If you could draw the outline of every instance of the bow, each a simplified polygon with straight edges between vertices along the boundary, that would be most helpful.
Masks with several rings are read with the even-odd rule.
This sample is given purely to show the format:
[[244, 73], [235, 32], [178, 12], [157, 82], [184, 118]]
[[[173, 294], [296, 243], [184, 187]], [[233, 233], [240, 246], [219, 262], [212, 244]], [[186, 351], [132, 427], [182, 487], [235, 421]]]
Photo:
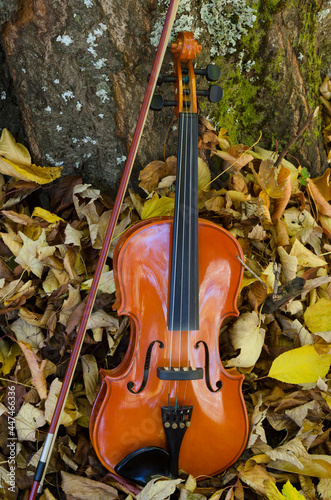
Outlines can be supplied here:
[[92, 311], [100, 279], [107, 257], [112, 238], [135, 159], [150, 105], [161, 67], [178, 7], [179, 0], [171, 0], [150, 76], [130, 148], [114, 205], [92, 283], [88, 296], [82, 319], [79, 326], [75, 342], [54, 413], [35, 474], [34, 481], [29, 495], [28, 500], [33, 500], [42, 493], [44, 479], [49, 461], [55, 441], [59, 425], [76, 367], [83, 343], [87, 324]]

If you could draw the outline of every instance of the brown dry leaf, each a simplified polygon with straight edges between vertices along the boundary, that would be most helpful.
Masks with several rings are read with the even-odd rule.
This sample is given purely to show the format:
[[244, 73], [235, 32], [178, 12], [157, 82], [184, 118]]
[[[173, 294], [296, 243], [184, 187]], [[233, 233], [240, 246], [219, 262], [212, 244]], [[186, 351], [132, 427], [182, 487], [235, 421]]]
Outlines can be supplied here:
[[249, 461], [243, 466], [239, 466], [238, 468], [240, 472], [240, 477], [242, 481], [250, 487], [257, 493], [260, 495], [265, 495], [265, 489], [264, 484], [266, 480], [274, 481], [274, 479], [266, 470], [265, 468], [257, 464], [251, 465], [251, 461]]
[[222, 158], [226, 162], [225, 169], [232, 167], [234, 172], [238, 172], [246, 165], [254, 159], [254, 158], [250, 153], [246, 153], [243, 145], [239, 144], [235, 146], [231, 146], [227, 151], [222, 151], [214, 150], [212, 153]]
[[94, 356], [90, 354], [85, 355], [81, 356], [81, 360], [83, 369], [83, 376], [86, 395], [89, 402], [92, 405], [94, 401], [97, 394], [98, 376], [99, 372], [96, 360]]
[[67, 495], [71, 495], [73, 499], [82, 500], [105, 500], [118, 499], [118, 493], [116, 489], [106, 484], [96, 481], [91, 480], [87, 478], [75, 475], [69, 474], [67, 472], [61, 471], [62, 481], [62, 489]]
[[158, 186], [160, 180], [165, 177], [176, 174], [176, 169], [177, 159], [174, 157], [168, 157], [166, 162], [160, 161], [154, 161], [150, 163], [140, 172], [139, 177], [140, 182], [139, 186], [148, 194], [152, 193]]
[[283, 194], [280, 198], [276, 198], [274, 204], [274, 208], [273, 212], [271, 216], [272, 221], [279, 219], [282, 215], [291, 197], [292, 191], [292, 187], [290, 177], [290, 171], [282, 166], [278, 174], [277, 181], [278, 185], [283, 187]]
[[310, 180], [316, 186], [320, 193], [326, 201], [328, 203], [331, 199], [331, 192], [330, 179], [331, 169], [329, 167], [324, 173], [322, 176]]
[[251, 167], [254, 174], [258, 183], [263, 190], [269, 197], [274, 198], [283, 198], [285, 190], [285, 186], [287, 182], [288, 177], [283, 174], [281, 176], [281, 182], [278, 182], [277, 173], [277, 169], [273, 166], [274, 164], [273, 160], [268, 159], [261, 162], [258, 174], [255, 171], [254, 167]]
[[[322, 194], [315, 183], [309, 178], [307, 179], [308, 183], [308, 188], [313, 198], [318, 210], [321, 214], [326, 216], [331, 217], [331, 206]], [[324, 192], [326, 192], [326, 189], [324, 189]]]
[[35, 223], [35, 221], [25, 214], [23, 213], [20, 214], [16, 212], [7, 210], [2, 210], [1, 213], [6, 217], [16, 223], [26, 225], [30, 225]]
[[32, 375], [31, 383], [34, 385], [41, 399], [47, 399], [47, 386], [45, 374], [45, 370], [48, 360], [44, 358], [40, 363], [40, 361], [36, 354], [32, 351], [31, 346], [22, 342], [18, 342], [19, 345], [25, 357]]
[[249, 290], [248, 293], [248, 300], [253, 311], [258, 312], [258, 308], [264, 301], [267, 297], [267, 289], [261, 282], [257, 281], [251, 285]]

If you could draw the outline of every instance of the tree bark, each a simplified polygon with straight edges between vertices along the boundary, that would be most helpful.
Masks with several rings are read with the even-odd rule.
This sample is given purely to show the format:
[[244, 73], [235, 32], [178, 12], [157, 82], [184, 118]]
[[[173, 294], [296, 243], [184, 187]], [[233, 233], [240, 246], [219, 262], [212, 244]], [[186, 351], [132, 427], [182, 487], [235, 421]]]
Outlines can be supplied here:
[[[152, 0], [26, 0], [4, 1], [0, 21], [2, 25], [2, 53], [5, 60], [0, 82], [1, 127], [6, 127], [14, 133], [17, 139], [26, 139], [35, 162], [45, 165], [63, 165], [63, 174], [80, 173], [86, 181], [114, 196], [135, 126], [155, 51], [150, 42], [150, 34], [156, 32], [165, 7]], [[198, 40], [205, 47], [197, 65], [208, 64], [210, 51], [218, 53], [214, 58], [222, 69], [223, 100], [218, 106], [201, 104], [205, 112], [213, 115], [216, 123], [228, 129], [233, 140], [249, 145], [257, 141], [260, 129], [263, 135], [259, 146], [281, 151], [319, 103], [319, 87], [321, 80], [330, 70], [330, 0], [258, 0], [254, 1], [204, 0], [183, 0], [176, 27], [201, 31]], [[163, 158], [163, 145], [172, 116], [171, 109], [157, 113], [150, 112], [136, 163], [136, 172], [150, 161]], [[322, 173], [327, 165], [323, 144], [320, 115], [299, 140], [290, 153], [315, 176]], [[171, 129], [166, 148], [166, 155], [176, 153], [175, 130]], [[170, 55], [165, 65], [165, 71], [170, 69]]]

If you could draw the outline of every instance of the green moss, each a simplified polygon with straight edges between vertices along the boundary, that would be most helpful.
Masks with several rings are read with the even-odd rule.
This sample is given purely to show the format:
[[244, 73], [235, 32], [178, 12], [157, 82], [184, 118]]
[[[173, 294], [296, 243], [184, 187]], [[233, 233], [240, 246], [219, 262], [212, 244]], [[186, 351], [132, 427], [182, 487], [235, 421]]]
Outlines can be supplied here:
[[[290, 32], [290, 42], [297, 58], [298, 67], [305, 87], [305, 97], [312, 111], [317, 105], [320, 81], [319, 75], [320, 61], [316, 53], [315, 40], [316, 18], [316, 9], [315, 0], [307, 2], [307, 8], [301, 7], [299, 23], [297, 19], [298, 6], [296, 1], [292, 6], [291, 0], [261, 0], [255, 4], [257, 19], [254, 29], [249, 31], [237, 44], [237, 56], [222, 58], [218, 61], [222, 67], [224, 98], [215, 111], [213, 116], [219, 125], [227, 128], [233, 141], [250, 145], [256, 141], [261, 129], [263, 134], [261, 145], [268, 148], [282, 149], [289, 141], [293, 134], [291, 126], [293, 122], [293, 102], [291, 102], [291, 72], [285, 66], [289, 48], [276, 42], [273, 47], [270, 43], [269, 32], [271, 28], [275, 34], [275, 15], [282, 10], [282, 17], [285, 23], [289, 20], [295, 24], [297, 31]], [[300, 113], [301, 124], [305, 119], [306, 109], [302, 100], [298, 99], [296, 110]], [[317, 123], [313, 135], [318, 136], [321, 131]], [[299, 90], [293, 89], [293, 94], [297, 94]], [[277, 102], [279, 107], [273, 106], [273, 102]], [[289, 78], [284, 81], [284, 73]]]
[[256, 141], [266, 118], [264, 108], [256, 104], [264, 88], [268, 95], [277, 92], [280, 82], [269, 76], [278, 72], [280, 67], [284, 60], [284, 52], [276, 54], [272, 62], [272, 71], [268, 66], [261, 56], [261, 47], [263, 47], [269, 26], [272, 21], [272, 14], [285, 3], [281, 0], [261, 0], [255, 4], [257, 15], [257, 20], [254, 29], [244, 36], [238, 45], [239, 57], [235, 64], [229, 57], [225, 63], [223, 58], [220, 63], [223, 68], [222, 73], [224, 77], [222, 84], [224, 92], [224, 98], [214, 113], [214, 117], [218, 123], [228, 129], [232, 140], [251, 144]]

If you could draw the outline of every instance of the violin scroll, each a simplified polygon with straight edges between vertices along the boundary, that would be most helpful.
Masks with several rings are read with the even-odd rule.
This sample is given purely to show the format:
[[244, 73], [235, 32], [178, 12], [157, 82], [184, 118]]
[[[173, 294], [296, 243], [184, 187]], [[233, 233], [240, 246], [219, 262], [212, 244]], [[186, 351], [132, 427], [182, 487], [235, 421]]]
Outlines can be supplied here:
[[200, 75], [205, 76], [208, 81], [217, 81], [220, 77], [220, 69], [215, 64], [210, 64], [204, 69], [193, 69], [193, 62], [202, 49], [202, 45], [198, 44], [191, 32], [180, 32], [176, 42], [171, 44], [171, 51], [174, 55], [174, 76], [159, 76], [157, 84], [168, 83], [175, 83], [175, 101], [164, 100], [161, 95], [154, 95], [150, 106], [152, 110], [157, 111], [161, 110], [165, 106], [175, 106], [175, 114], [178, 118], [180, 113], [197, 113], [197, 96], [204, 96], [208, 97], [209, 101], [214, 103], [218, 102], [222, 99], [223, 93], [222, 89], [216, 85], [210, 86], [208, 90], [197, 90], [195, 76]]

